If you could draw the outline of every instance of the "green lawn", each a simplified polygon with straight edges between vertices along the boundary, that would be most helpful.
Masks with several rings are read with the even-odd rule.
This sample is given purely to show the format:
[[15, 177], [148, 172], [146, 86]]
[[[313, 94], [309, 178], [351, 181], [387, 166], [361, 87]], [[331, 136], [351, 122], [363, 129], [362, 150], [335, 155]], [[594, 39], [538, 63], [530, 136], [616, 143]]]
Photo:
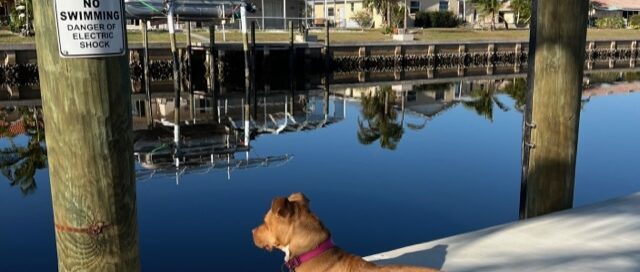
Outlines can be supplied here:
[[[417, 41], [435, 42], [480, 41], [498, 40], [496, 41], [528, 40], [529, 30], [508, 30], [490, 31], [474, 30], [457, 28], [455, 29], [417, 29], [411, 30], [415, 35]], [[380, 30], [354, 31], [346, 31], [336, 30], [331, 33], [331, 43], [367, 42], [375, 42], [392, 41], [391, 36], [382, 34]], [[640, 31], [634, 30], [594, 29], [589, 29], [588, 34], [588, 39], [593, 40], [640, 39]], [[284, 32], [257, 32], [256, 37], [259, 42], [286, 42], [289, 38], [289, 34]], [[0, 44], [34, 43], [34, 37], [23, 37], [11, 33], [7, 31], [0, 31]], [[165, 42], [169, 42], [169, 32], [153, 31], [149, 35], [149, 39], [151, 43]], [[241, 34], [236, 31], [227, 31], [226, 36], [226, 42], [241, 42]], [[194, 31], [193, 42], [199, 42], [208, 41], [208, 32], [204, 31]], [[141, 33], [136, 31], [130, 31], [128, 35], [130, 43], [139, 43], [143, 40]], [[311, 31], [310, 34], [317, 36], [319, 41], [324, 41], [324, 31]], [[178, 33], [177, 37], [179, 42], [186, 42], [186, 37], [185, 33]], [[219, 31], [216, 35], [216, 42], [223, 42], [223, 35]]]

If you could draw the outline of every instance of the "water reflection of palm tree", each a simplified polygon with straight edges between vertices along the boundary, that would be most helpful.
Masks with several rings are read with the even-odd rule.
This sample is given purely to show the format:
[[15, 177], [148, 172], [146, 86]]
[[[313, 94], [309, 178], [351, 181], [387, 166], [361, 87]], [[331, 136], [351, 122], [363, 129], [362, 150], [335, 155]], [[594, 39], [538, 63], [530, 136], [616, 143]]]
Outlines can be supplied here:
[[362, 116], [365, 120], [358, 119], [358, 131], [357, 135], [358, 139], [361, 144], [368, 145], [378, 140], [380, 141], [380, 146], [385, 149], [394, 150], [397, 146], [404, 133], [402, 124], [398, 123], [397, 117], [397, 113], [392, 106], [395, 102], [395, 96], [390, 87], [386, 87], [380, 90], [376, 90], [373, 94], [366, 94], [362, 99]]
[[31, 109], [29, 110], [21, 110], [22, 118], [27, 134], [30, 138], [26, 147], [22, 146], [18, 146], [11, 142], [11, 146], [6, 148], [0, 149], [0, 170], [10, 183], [11, 186], [19, 186], [22, 193], [26, 195], [34, 192], [36, 188], [36, 183], [34, 178], [36, 170], [45, 168], [47, 164], [47, 155], [46, 148], [44, 144], [44, 131], [42, 125], [42, 120], [38, 118], [38, 109]]
[[505, 93], [515, 100], [515, 107], [518, 111], [523, 112], [526, 104], [526, 98], [528, 87], [526, 78], [517, 78], [519, 79], [514, 79], [511, 83], [507, 84], [503, 90]]
[[472, 91], [469, 96], [470, 96], [471, 100], [462, 102], [464, 107], [475, 111], [479, 115], [484, 117], [492, 122], [493, 118], [494, 104], [500, 109], [505, 112], [510, 109], [502, 103], [497, 97], [497, 90], [492, 82], [487, 89], [484, 88]]

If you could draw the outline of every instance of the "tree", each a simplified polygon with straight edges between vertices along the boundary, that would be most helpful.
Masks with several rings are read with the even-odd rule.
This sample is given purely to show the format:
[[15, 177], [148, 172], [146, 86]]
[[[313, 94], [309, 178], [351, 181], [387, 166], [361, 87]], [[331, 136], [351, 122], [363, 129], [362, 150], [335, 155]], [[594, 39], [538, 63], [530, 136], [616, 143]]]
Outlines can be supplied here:
[[500, 8], [504, 5], [502, 0], [472, 0], [472, 3], [476, 6], [480, 13], [484, 14], [486, 16], [491, 16], [491, 30], [495, 30], [496, 26], [495, 21], [496, 13], [499, 13]]
[[375, 10], [379, 13], [385, 12], [385, 16], [383, 16], [383, 21], [386, 26], [390, 26], [391, 21], [392, 17], [392, 9], [398, 5], [398, 0], [364, 0], [362, 5], [371, 11]]
[[365, 28], [371, 28], [373, 22], [373, 18], [371, 14], [367, 11], [365, 10], [361, 10], [357, 12], [352, 16], [352, 18], [361, 28], [363, 32]]
[[26, 195], [33, 193], [36, 189], [36, 183], [34, 178], [36, 170], [46, 168], [47, 164], [47, 154], [45, 144], [45, 139], [42, 119], [38, 116], [39, 109], [32, 108], [30, 109], [20, 109], [27, 134], [30, 138], [26, 147], [13, 144], [9, 147], [0, 149], [0, 171], [8, 180], [11, 186], [18, 186], [23, 194]]
[[395, 96], [391, 87], [386, 87], [381, 90], [376, 90], [374, 94], [367, 94], [362, 99], [362, 115], [365, 120], [358, 119], [358, 131], [357, 135], [358, 139], [361, 144], [368, 145], [379, 140], [381, 147], [390, 150], [395, 150], [404, 132], [402, 124], [399, 124], [397, 120], [397, 113], [392, 107], [395, 101]]
[[464, 107], [475, 111], [479, 115], [484, 117], [491, 122], [493, 122], [493, 118], [494, 104], [500, 109], [505, 112], [510, 109], [502, 103], [496, 96], [497, 95], [497, 91], [493, 82], [491, 82], [488, 89], [481, 89], [475, 90], [470, 93], [471, 100], [462, 102]]
[[516, 14], [516, 23], [519, 24], [526, 24], [530, 22], [531, 16], [531, 10], [532, 0], [511, 0], [511, 7], [514, 11]]

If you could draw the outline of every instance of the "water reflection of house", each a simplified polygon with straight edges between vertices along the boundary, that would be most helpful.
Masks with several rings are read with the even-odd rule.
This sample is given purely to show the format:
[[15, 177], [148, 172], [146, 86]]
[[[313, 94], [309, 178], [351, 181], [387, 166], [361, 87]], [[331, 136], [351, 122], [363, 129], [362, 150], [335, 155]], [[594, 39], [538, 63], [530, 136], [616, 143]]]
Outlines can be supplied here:
[[396, 98], [403, 99], [404, 96], [404, 108], [410, 112], [418, 115], [422, 117], [430, 118], [434, 117], [455, 105], [457, 102], [459, 87], [457, 84], [438, 84], [434, 85], [420, 85], [416, 86], [406, 85], [396, 85], [391, 88], [396, 92]]
[[[424, 117], [432, 117], [456, 104], [461, 95], [468, 92], [471, 86], [469, 83], [449, 83], [447, 84], [435, 84], [413, 85], [408, 84], [396, 85], [390, 85], [391, 89], [395, 94], [395, 107], [402, 109], [403, 107], [409, 111]], [[363, 87], [359, 88], [347, 88], [343, 90], [333, 91], [334, 95], [344, 96], [344, 98], [358, 101], [366, 96], [370, 96], [381, 89], [378, 87]]]
[[582, 99], [588, 99], [595, 96], [604, 96], [618, 94], [627, 94], [635, 92], [640, 92], [640, 82], [631, 82], [627, 83], [602, 84], [586, 87], [582, 94]]

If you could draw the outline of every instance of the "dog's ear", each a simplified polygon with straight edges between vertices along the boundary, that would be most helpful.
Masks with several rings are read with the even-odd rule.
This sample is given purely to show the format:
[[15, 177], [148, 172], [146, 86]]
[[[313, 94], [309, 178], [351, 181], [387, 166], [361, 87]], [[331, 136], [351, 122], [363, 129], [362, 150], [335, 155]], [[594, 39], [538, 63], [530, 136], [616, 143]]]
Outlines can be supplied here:
[[294, 193], [289, 196], [288, 199], [291, 202], [299, 202], [303, 204], [308, 206], [309, 202], [310, 202], [308, 198], [302, 193], [300, 192], [296, 192], [298, 193]]
[[290, 201], [286, 198], [282, 197], [276, 197], [272, 202], [271, 208], [271, 212], [281, 217], [285, 218], [290, 216], [293, 212], [293, 208]]

